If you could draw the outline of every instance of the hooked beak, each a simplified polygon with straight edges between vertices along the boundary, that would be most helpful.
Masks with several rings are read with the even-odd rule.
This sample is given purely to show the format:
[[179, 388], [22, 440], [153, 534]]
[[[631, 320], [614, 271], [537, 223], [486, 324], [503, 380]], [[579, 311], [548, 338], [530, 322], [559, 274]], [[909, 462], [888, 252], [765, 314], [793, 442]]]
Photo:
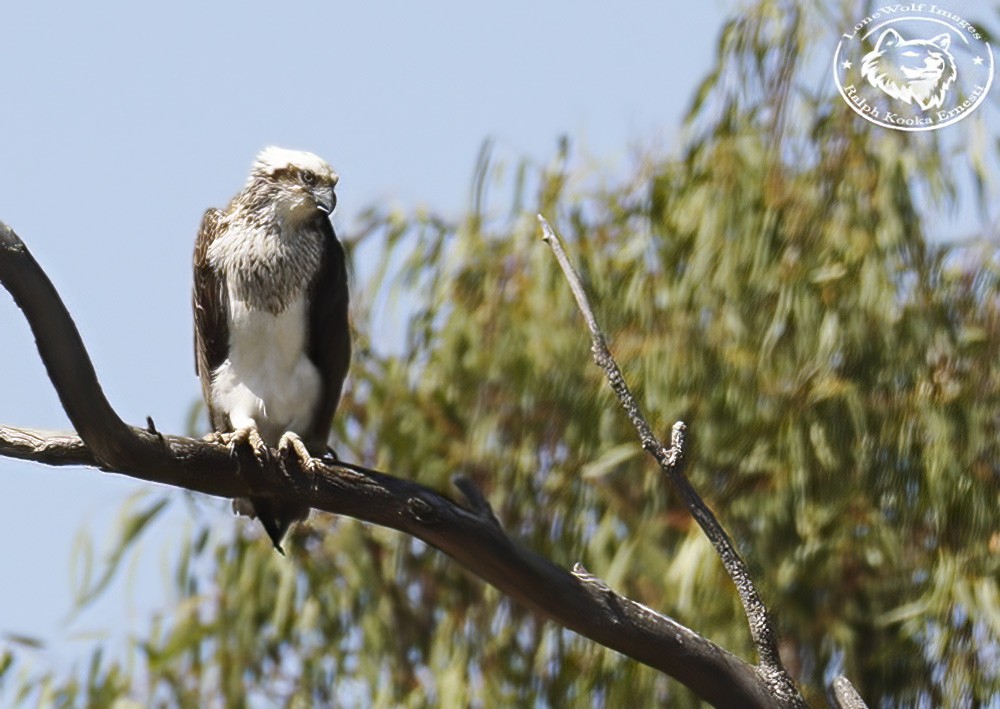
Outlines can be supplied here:
[[336, 195], [331, 186], [331, 188], [315, 195], [317, 207], [322, 211], [328, 214], [332, 214], [336, 206], [337, 200]]

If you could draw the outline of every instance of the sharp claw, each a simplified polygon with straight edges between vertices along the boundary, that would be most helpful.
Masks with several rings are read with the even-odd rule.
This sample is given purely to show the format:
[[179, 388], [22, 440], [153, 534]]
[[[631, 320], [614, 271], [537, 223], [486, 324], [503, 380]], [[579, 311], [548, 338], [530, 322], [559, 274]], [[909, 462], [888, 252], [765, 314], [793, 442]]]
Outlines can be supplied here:
[[224, 445], [229, 447], [232, 455], [238, 459], [245, 460], [249, 452], [258, 465], [263, 466], [270, 460], [270, 449], [263, 440], [258, 430], [252, 426], [247, 426], [231, 432], [214, 432], [205, 436], [205, 440]]
[[278, 449], [286, 464], [295, 464], [302, 470], [308, 472], [312, 472], [314, 465], [312, 456], [299, 436], [293, 432], [288, 432], [284, 433], [279, 441]]
[[270, 457], [269, 448], [263, 440], [256, 428], [243, 429], [248, 431], [247, 436], [248, 442], [253, 449], [256, 457], [263, 463], [267, 462]]

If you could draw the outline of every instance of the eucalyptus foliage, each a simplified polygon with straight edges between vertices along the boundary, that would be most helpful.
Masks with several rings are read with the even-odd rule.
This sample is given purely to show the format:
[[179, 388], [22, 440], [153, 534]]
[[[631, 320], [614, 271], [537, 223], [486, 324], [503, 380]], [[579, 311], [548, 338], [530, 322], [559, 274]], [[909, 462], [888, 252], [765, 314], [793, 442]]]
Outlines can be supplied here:
[[[812, 46], [827, 46], [837, 30], [828, 13], [807, 4], [762, 0], [727, 24], [720, 36], [718, 63], [692, 103], [685, 140], [672, 155], [640, 154], [628, 179], [600, 189], [564, 149], [545, 167], [528, 162], [515, 172], [511, 210], [486, 198], [508, 175], [483, 152], [468, 213], [456, 220], [432, 213], [371, 210], [348, 242], [354, 254], [374, 243], [384, 262], [376, 277], [356, 288], [357, 353], [337, 424], [340, 456], [445, 490], [456, 473], [469, 476], [484, 490], [512, 537], [565, 566], [579, 560], [614, 588], [673, 617], [744, 657], [754, 659], [736, 594], [709, 545], [642, 452], [588, 355], [588, 338], [552, 257], [538, 239], [534, 215], [541, 211], [556, 224], [584, 275], [622, 368], [663, 433], [677, 418], [687, 421], [694, 437], [690, 475], [747, 558], [783, 634], [782, 653], [810, 701], [821, 701], [832, 674], [846, 673], [871, 705], [965, 706], [1000, 701], [1000, 277], [995, 243], [942, 244], [927, 228], [927, 215], [958, 204], [956, 173], [967, 168], [982, 185], [995, 178], [982, 156], [953, 151], [933, 136], [889, 131], [864, 122], [826, 85], [811, 85]], [[418, 706], [601, 706], [696, 705], [690, 694], [672, 680], [534, 617], [423, 545], [394, 532], [316, 514], [290, 538], [288, 559], [275, 555], [265, 539], [247, 536], [217, 544], [198, 534], [176, 568], [180, 602], [136, 640], [134, 661], [125, 666], [96, 656], [90, 673], [23, 680], [73, 705], [90, 695], [187, 706], [240, 704]], [[952, 130], [975, 131], [976, 115]], [[0, 671], [13, 674], [17, 664], [9, 654]]]

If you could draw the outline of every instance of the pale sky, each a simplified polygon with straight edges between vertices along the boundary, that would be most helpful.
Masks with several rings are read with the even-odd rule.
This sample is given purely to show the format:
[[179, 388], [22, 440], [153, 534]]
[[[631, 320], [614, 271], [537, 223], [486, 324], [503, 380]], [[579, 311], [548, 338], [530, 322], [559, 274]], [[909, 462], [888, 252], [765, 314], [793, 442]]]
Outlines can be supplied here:
[[[207, 206], [222, 206], [241, 186], [256, 152], [270, 144], [313, 151], [328, 160], [341, 176], [334, 226], [347, 231], [362, 210], [377, 201], [413, 208], [421, 204], [456, 215], [467, 203], [474, 160], [484, 139], [496, 139], [498, 159], [549, 161], [562, 134], [572, 137], [576, 164], [593, 164], [611, 176], [622, 174], [636, 145], [672, 145], [695, 87], [710, 69], [724, 13], [736, 3], [624, 2], [397, 3], [269, 2], [137, 4], [118, 1], [102, 3], [7, 3], [0, 12], [0, 218], [17, 231], [50, 276], [76, 320], [109, 399], [126, 421], [141, 425], [150, 414], [161, 431], [183, 433], [186, 413], [200, 394], [193, 367], [190, 254], [201, 214]], [[72, 596], [69, 572], [81, 529], [102, 543], [110, 539], [124, 498], [154, 486], [94, 470], [46, 467], [0, 458], [0, 487], [5, 504], [0, 520], [0, 632], [40, 637], [50, 645], [38, 660], [66, 667], [94, 641], [78, 635], [114, 626], [116, 633], [144, 630], [151, 610], [163, 607], [169, 564], [191, 530], [182, 492], [145, 541], [130, 584], [119, 583], [104, 601], [67, 625]], [[28, 328], [9, 296], [0, 293], [0, 423], [61, 430], [70, 427], [37, 356]], [[226, 502], [216, 501], [220, 535], [233, 528]], [[950, 7], [973, 15], [977, 2], [953, 2]], [[838, 37], [831, 31], [830, 56]]]

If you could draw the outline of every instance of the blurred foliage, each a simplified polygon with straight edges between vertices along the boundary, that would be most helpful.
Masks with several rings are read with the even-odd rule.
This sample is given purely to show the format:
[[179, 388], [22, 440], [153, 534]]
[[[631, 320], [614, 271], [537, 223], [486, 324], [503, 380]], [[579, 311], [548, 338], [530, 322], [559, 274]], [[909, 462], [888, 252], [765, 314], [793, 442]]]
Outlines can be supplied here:
[[[825, 5], [759, 0], [727, 24], [720, 33], [718, 62], [693, 99], [685, 142], [672, 157], [642, 155], [624, 183], [594, 189], [591, 175], [570, 169], [567, 144], [547, 167], [526, 163], [514, 171], [512, 209], [498, 216], [487, 195], [504, 173], [483, 150], [476, 172], [469, 212], [457, 220], [424, 211], [408, 214], [372, 208], [347, 244], [352, 253], [375, 244], [382, 262], [369, 282], [355, 287], [357, 346], [348, 392], [336, 422], [341, 456], [445, 490], [457, 472], [476, 480], [515, 539], [568, 567], [578, 559], [618, 590], [679, 620], [748, 659], [754, 659], [737, 596], [709, 545], [645, 456], [589, 356], [587, 335], [552, 256], [538, 239], [534, 213], [549, 215], [585, 277], [619, 363], [660, 432], [682, 418], [693, 430], [691, 477], [738, 543], [783, 631], [783, 655], [811, 701], [820, 701], [833, 674], [845, 672], [872, 706], [967, 706], [1000, 702], [1000, 266], [995, 241], [940, 245], [925, 231], [926, 215], [958, 205], [959, 171], [968, 170], [987, 200], [991, 160], [941, 144], [942, 136], [885, 131], [856, 117], [825, 81], [809, 90], [803, 75], [834, 42], [838, 20]], [[419, 542], [386, 530], [315, 513], [290, 539], [285, 560], [258, 536], [215, 545], [197, 533], [175, 568], [179, 601], [135, 641], [135, 660], [123, 666], [96, 653], [86, 669], [71, 676], [20, 674], [18, 690], [56, 706], [130, 699], [145, 705], [600, 706], [697, 705], [691, 694], [670, 679], [530, 615]], [[12, 642], [0, 659], [0, 680], [17, 671], [19, 646]], [[950, 131], [982, 131], [983, 111]], [[159, 510], [153, 506], [135, 512], [134, 533]]]

